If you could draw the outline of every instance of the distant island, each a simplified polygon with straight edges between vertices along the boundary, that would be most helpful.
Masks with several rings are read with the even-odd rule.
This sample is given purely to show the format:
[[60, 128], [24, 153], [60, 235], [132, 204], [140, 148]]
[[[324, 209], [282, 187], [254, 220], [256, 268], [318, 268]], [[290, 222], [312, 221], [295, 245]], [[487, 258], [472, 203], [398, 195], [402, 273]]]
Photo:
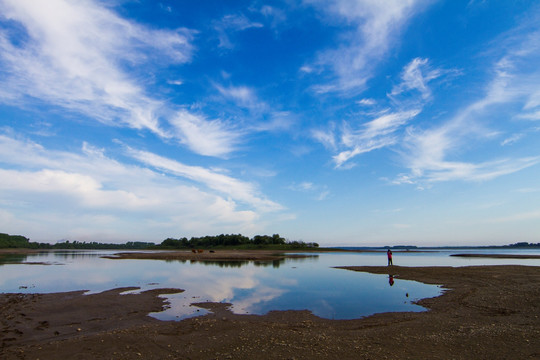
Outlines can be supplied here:
[[433, 249], [466, 249], [470, 248], [479, 249], [507, 249], [512, 248], [517, 249], [540, 248], [540, 243], [517, 242], [517, 243], [505, 245], [497, 245], [475, 246], [451, 246], [433, 247]]
[[92, 242], [64, 241], [53, 244], [32, 242], [27, 237], [20, 235], [11, 235], [3, 233], [0, 233], [0, 248], [14, 248], [37, 249], [146, 249], [156, 244], [149, 242], [128, 242], [124, 244], [116, 244]]
[[188, 240], [184, 237], [179, 239], [171, 238], [167, 238], [160, 244], [156, 244], [152, 242], [129, 242], [122, 244], [101, 243], [97, 242], [61, 241], [55, 244], [31, 242], [27, 237], [20, 235], [11, 235], [0, 232], [0, 248], [50, 249], [133, 249], [144, 250], [167, 249], [194, 249], [196, 248], [207, 249], [233, 248], [238, 249], [261, 249], [292, 250], [311, 249], [320, 247], [317, 243], [306, 243], [302, 241], [289, 241], [277, 234], [271, 236], [267, 235], [256, 235], [252, 238], [247, 237], [240, 234], [223, 234], [214, 236], [194, 237]]
[[[251, 238], [238, 234], [224, 234], [212, 236], [181, 238], [167, 238], [159, 244], [151, 242], [128, 242], [121, 244], [93, 242], [67, 241], [58, 242], [54, 244], [31, 242], [29, 238], [21, 235], [11, 235], [4, 233], [0, 233], [0, 248], [50, 249], [102, 249], [121, 250], [125, 249], [138, 250], [156, 250], [201, 249], [228, 249], [232, 248], [239, 249], [299, 250], [310, 249], [319, 249], [319, 244], [314, 242], [292, 241], [285, 239], [278, 234], [268, 235], [256, 235]], [[375, 249], [411, 250], [442, 249], [517, 249], [540, 248], [540, 243], [517, 242], [513, 244], [503, 245], [473, 246], [456, 246], [422, 247], [411, 245], [403, 245], [372, 247], [343, 247], [321, 248], [339, 250], [362, 249], [368, 250]]]
[[333, 247], [333, 249], [350, 250], [373, 250], [384, 249], [412, 251], [417, 250], [417, 251], [426, 250], [441, 250], [464, 249], [519, 249], [540, 248], [540, 243], [516, 242], [518, 243], [503, 245], [483, 245], [461, 246], [426, 246], [404, 245], [397, 245], [391, 246], [387, 245], [383, 246], [355, 246], [337, 247]]

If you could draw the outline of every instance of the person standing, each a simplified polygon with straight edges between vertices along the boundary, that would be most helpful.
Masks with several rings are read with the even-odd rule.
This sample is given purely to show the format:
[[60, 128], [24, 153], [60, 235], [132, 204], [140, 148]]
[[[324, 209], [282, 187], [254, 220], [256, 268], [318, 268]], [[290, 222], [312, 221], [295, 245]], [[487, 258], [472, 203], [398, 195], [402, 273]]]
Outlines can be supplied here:
[[388, 266], [393, 265], [392, 254], [392, 252], [389, 248], [387, 251], [388, 262]]

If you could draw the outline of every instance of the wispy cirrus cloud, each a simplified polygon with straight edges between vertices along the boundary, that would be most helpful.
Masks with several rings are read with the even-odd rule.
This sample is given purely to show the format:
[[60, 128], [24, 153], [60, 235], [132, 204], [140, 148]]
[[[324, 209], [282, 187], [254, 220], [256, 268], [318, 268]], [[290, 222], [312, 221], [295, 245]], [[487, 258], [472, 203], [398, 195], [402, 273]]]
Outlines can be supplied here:
[[500, 176], [511, 174], [540, 163], [540, 156], [534, 156], [518, 158], [503, 157], [498, 159], [475, 163], [466, 161], [452, 161], [447, 158], [464, 143], [470, 134], [463, 134], [468, 131], [451, 126], [418, 133], [411, 129], [405, 140], [406, 146], [404, 157], [405, 165], [412, 170], [409, 174], [401, 174], [393, 182], [397, 184], [405, 183], [418, 184], [422, 187], [431, 183], [437, 182], [462, 180], [467, 181], [484, 181], [493, 179]]
[[268, 106], [262, 101], [258, 97], [255, 90], [253, 88], [246, 86], [223, 86], [219, 84], [213, 84], [218, 91], [227, 101], [231, 101], [237, 106], [251, 111], [252, 112], [262, 112], [268, 110]]
[[317, 92], [348, 91], [362, 89], [365, 85], [366, 81], [371, 78], [376, 63], [383, 58], [398, 41], [400, 33], [411, 19], [434, 1], [427, 0], [394, 0], [390, 1], [362, 0], [358, 1], [338, 0], [327, 1], [319, 0], [305, 0], [304, 3], [320, 9], [323, 16], [350, 26], [350, 32], [342, 37], [342, 44], [337, 48], [324, 51], [313, 66], [306, 66], [306, 70], [314, 67], [330, 67], [337, 77], [337, 80], [316, 87]]
[[[517, 172], [540, 163], [540, 156], [533, 154], [527, 157], [513, 158], [508, 156], [477, 162], [449, 160], [449, 158], [455, 158], [454, 153], [463, 151], [461, 146], [474, 140], [484, 142], [491, 140], [497, 132], [486, 127], [490, 118], [502, 113], [507, 115], [507, 119], [517, 118], [536, 110], [540, 105], [537, 95], [540, 91], [540, 71], [537, 67], [523, 66], [540, 60], [540, 31], [524, 32], [515, 29], [497, 43], [497, 48], [505, 52], [491, 66], [492, 76], [487, 83], [482, 97], [466, 105], [447, 121], [436, 127], [425, 130], [409, 129], [405, 140], [403, 155], [405, 166], [412, 170], [409, 174], [401, 174], [394, 182], [405, 183], [428, 184], [433, 182], [457, 180], [482, 181]], [[508, 145], [524, 137], [526, 133], [519, 133], [500, 141], [500, 146]]]
[[540, 110], [535, 110], [533, 111], [532, 111], [524, 113], [517, 115], [517, 118], [522, 119], [536, 121], [540, 120]]
[[327, 186], [321, 185], [317, 185], [313, 183], [308, 181], [303, 181], [305, 182], [295, 183], [291, 184], [288, 188], [293, 191], [313, 194], [315, 195], [314, 200], [321, 201], [327, 199], [330, 193]]
[[313, 129], [311, 132], [311, 137], [321, 144], [327, 149], [333, 151], [337, 151], [336, 128], [335, 123], [331, 122], [327, 129]]
[[404, 68], [401, 75], [401, 81], [399, 84], [394, 86], [389, 96], [391, 97], [395, 97], [404, 93], [412, 91], [417, 91], [421, 94], [421, 98], [425, 101], [431, 97], [431, 90], [427, 83], [441, 76], [441, 69], [433, 68], [429, 67], [429, 60], [425, 58], [415, 58], [408, 64]]
[[[0, 4], [0, 19], [8, 20], [8, 26], [0, 30], [0, 72], [4, 84], [0, 90], [0, 102], [8, 103], [35, 104], [34, 99], [82, 114], [108, 125], [121, 126], [150, 131], [164, 139], [177, 139], [193, 152], [207, 156], [224, 157], [235, 150], [241, 134], [219, 119], [209, 120], [202, 114], [192, 113], [185, 109], [175, 110], [178, 106], [151, 94], [150, 85], [141, 74], [141, 70], [173, 63], [182, 64], [190, 61], [194, 50], [192, 40], [194, 32], [186, 29], [166, 30], [151, 29], [120, 17], [109, 8], [90, 0], [75, 2], [56, 0], [41, 4], [25, 0], [20, 1], [2, 0]], [[181, 81], [173, 80], [170, 84], [181, 85]]]
[[189, 61], [192, 55], [191, 34], [188, 30], [153, 30], [121, 18], [109, 9], [92, 1], [73, 2], [62, 0], [53, 0], [43, 3], [24, 0], [1, 0], [0, 12], [6, 21], [19, 25], [1, 29], [0, 35], [0, 62], [2, 66], [0, 73], [4, 78], [0, 101], [8, 102], [15, 101], [25, 102], [28, 97], [39, 99], [51, 104], [80, 112], [106, 123], [129, 126], [138, 129], [148, 129], [161, 136], [167, 136], [159, 123], [161, 101], [148, 96], [143, 85], [126, 71], [156, 58], [169, 63], [181, 63]]
[[501, 146], [505, 146], [513, 144], [517, 142], [524, 137], [524, 134], [520, 133], [516, 133], [505, 139], [501, 142]]
[[[391, 105], [381, 111], [374, 111], [367, 113], [362, 113], [362, 117], [370, 119], [359, 125], [350, 121], [345, 121], [339, 130], [333, 124], [326, 130], [316, 129], [311, 132], [312, 138], [321, 143], [328, 149], [338, 153], [332, 157], [336, 168], [349, 169], [355, 165], [349, 161], [360, 154], [399, 144], [403, 139], [403, 131], [406, 125], [420, 114], [425, 104], [431, 100], [431, 91], [430, 82], [447, 72], [429, 65], [429, 59], [415, 58], [405, 65], [400, 75], [400, 81], [387, 96], [391, 101]], [[379, 103], [375, 99], [363, 98], [356, 103], [363, 107], [373, 107]]]
[[371, 98], [364, 98], [356, 102], [359, 103], [357, 104], [364, 106], [373, 106], [377, 103], [376, 100], [375, 100]]
[[178, 111], [171, 117], [170, 122], [175, 130], [175, 137], [179, 138], [181, 142], [194, 152], [199, 154], [208, 156], [225, 157], [230, 153], [234, 151], [236, 146], [240, 140], [241, 132], [234, 129], [225, 122], [218, 119], [212, 120], [208, 120], [203, 114], [196, 114], [183, 109]]
[[264, 5], [258, 9], [253, 9], [263, 15], [266, 19], [270, 21], [271, 27], [275, 28], [279, 25], [285, 24], [287, 20], [288, 16], [287, 12], [281, 9], [274, 6]]
[[383, 114], [363, 124], [356, 129], [352, 129], [348, 123], [344, 123], [340, 130], [339, 139], [339, 143], [335, 143], [335, 130], [331, 130], [326, 132], [320, 130], [313, 132], [312, 136], [317, 140], [323, 143], [328, 148], [338, 148], [343, 149], [332, 157], [337, 168], [348, 168], [353, 165], [343, 166], [351, 159], [361, 154], [385, 147], [391, 146], [397, 143], [398, 139], [396, 132], [413, 119], [420, 113], [421, 109], [413, 109]]
[[[241, 120], [243, 127], [243, 133], [264, 132], [275, 132], [288, 130], [292, 125], [298, 121], [298, 116], [294, 113], [290, 111], [280, 111], [276, 106], [272, 107], [266, 102], [260, 99], [255, 88], [243, 85], [237, 86], [233, 85], [225, 86], [215, 82], [214, 86], [220, 95], [220, 102], [223, 102], [225, 108], [228, 114], [234, 114], [237, 120]], [[238, 131], [240, 136], [242, 132]]]
[[185, 165], [177, 161], [166, 158], [149, 152], [132, 149], [128, 149], [128, 153], [134, 158], [147, 165], [169, 173], [189, 179], [205, 185], [209, 188], [217, 191], [228, 196], [233, 199], [252, 206], [261, 211], [274, 211], [283, 209], [280, 205], [261, 196], [258, 192], [254, 184], [242, 181], [223, 174], [212, 171], [202, 167]]
[[453, 161], [446, 159], [465, 139], [456, 134], [453, 129], [445, 128], [431, 131], [426, 131], [420, 134], [410, 133], [406, 141], [408, 150], [405, 156], [406, 166], [412, 170], [409, 174], [401, 174], [393, 182], [397, 184], [407, 183], [412, 184], [417, 184], [422, 188], [436, 182], [451, 181], [485, 181], [516, 172], [540, 163], [540, 156], [536, 156], [521, 158], [503, 158], [481, 162]]
[[219, 41], [219, 47], [227, 49], [231, 49], [234, 48], [233, 42], [230, 39], [231, 34], [242, 31], [252, 28], [259, 28], [263, 27], [263, 24], [257, 22], [251, 21], [248, 17], [243, 14], [231, 14], [224, 16], [221, 20], [213, 22], [213, 29], [217, 32]]

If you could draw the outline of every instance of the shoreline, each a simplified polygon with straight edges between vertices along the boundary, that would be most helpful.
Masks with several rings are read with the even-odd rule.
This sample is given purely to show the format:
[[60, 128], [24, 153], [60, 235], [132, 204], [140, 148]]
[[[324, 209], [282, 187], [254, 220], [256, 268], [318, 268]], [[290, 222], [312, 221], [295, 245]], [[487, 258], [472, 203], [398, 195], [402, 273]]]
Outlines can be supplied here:
[[540, 255], [512, 254], [452, 254], [449, 256], [458, 257], [483, 258], [505, 259], [540, 259]]
[[338, 267], [346, 271], [357, 271], [381, 274], [391, 274], [396, 278], [441, 285], [446, 289], [440, 297], [419, 300], [418, 304], [429, 309], [425, 312], [382, 313], [355, 320], [331, 320], [319, 318], [307, 311], [273, 311], [266, 315], [237, 315], [227, 309], [227, 303], [204, 303], [196, 305], [212, 310], [210, 314], [178, 321], [160, 321], [146, 315], [151, 312], [159, 311], [167, 304], [160, 294], [183, 291], [179, 289], [157, 289], [137, 294], [119, 295], [124, 291], [135, 288], [109, 290], [100, 294], [83, 295], [83, 291], [51, 294], [0, 294], [1, 332], [0, 356], [4, 359], [46, 359], [69, 358], [82, 353], [96, 359], [153, 359], [176, 358], [205, 359], [274, 359], [278, 358], [313, 359], [341, 358], [348, 359], [488, 358], [493, 359], [518, 358], [532, 358], [540, 356], [540, 267], [502, 265], [496, 266], [444, 267], [356, 266]]
[[219, 250], [211, 251], [205, 250], [202, 252], [193, 252], [190, 250], [170, 250], [166, 251], [161, 250], [149, 252], [122, 252], [116, 253], [110, 256], [103, 256], [103, 258], [116, 260], [129, 259], [162, 260], [171, 260], [210, 261], [278, 261], [287, 258], [306, 258], [319, 256], [316, 254], [295, 254], [294, 251], [282, 250]]

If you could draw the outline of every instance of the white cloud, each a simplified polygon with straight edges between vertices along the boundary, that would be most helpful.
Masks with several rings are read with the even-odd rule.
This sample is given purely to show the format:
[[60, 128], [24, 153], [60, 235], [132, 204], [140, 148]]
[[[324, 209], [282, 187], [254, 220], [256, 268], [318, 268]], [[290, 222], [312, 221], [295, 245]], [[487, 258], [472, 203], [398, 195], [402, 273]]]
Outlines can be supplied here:
[[319, 194], [316, 199], [316, 200], [321, 201], [325, 200], [326, 199], [327, 199], [330, 194], [330, 191], [326, 190], [319, 193]]
[[[41, 6], [31, 1], [5, 1], [0, 3], [0, 8], [6, 18], [20, 23], [28, 33], [28, 40], [15, 43], [11, 40], [7, 31], [0, 32], [0, 73], [6, 73], [6, 80], [0, 93], [0, 102], [25, 102], [30, 97], [39, 99], [51, 104], [79, 112], [109, 125], [128, 126], [137, 129], [147, 129], [164, 138], [176, 137], [191, 150], [202, 155], [223, 157], [234, 151], [239, 137], [220, 120], [207, 121], [204, 116], [192, 114], [186, 110], [173, 111], [170, 104], [149, 95], [145, 84], [138, 80], [137, 65], [148, 65], [150, 57], [154, 64], [188, 62], [192, 57], [191, 33], [186, 30], [152, 30], [121, 18], [109, 9], [91, 1], [70, 2], [63, 0], [52, 0]], [[167, 118], [173, 129], [166, 128], [159, 120]], [[170, 80], [169, 84], [180, 85], [182, 80]], [[241, 97], [241, 90], [233, 94]]]
[[433, 1], [426, 0], [394, 0], [390, 1], [362, 0], [357, 1], [339, 0], [326, 1], [322, 0], [305, 0], [305, 4], [310, 4], [320, 9], [324, 16], [346, 23], [354, 29], [348, 36], [344, 36], [345, 41], [339, 48], [327, 51], [321, 55], [318, 61], [319, 65], [330, 66], [338, 77], [337, 82], [317, 87], [319, 92], [355, 90], [363, 87], [365, 83], [371, 76], [376, 63], [383, 58], [396, 43], [400, 33], [413, 16]]
[[396, 131], [400, 127], [407, 123], [408, 121], [417, 116], [420, 112], [420, 110], [415, 109], [413, 110], [403, 111], [394, 113], [386, 114], [379, 117], [365, 124], [363, 131], [359, 135], [360, 138], [373, 138], [379, 136], [387, 135]]
[[[527, 110], [529, 106], [534, 106], [534, 96], [540, 89], [540, 72], [537, 67], [520, 66], [520, 64], [540, 58], [540, 32], [510, 36], [506, 41], [501, 41], [497, 44], [506, 51], [492, 66], [493, 76], [486, 85], [483, 97], [466, 105], [447, 121], [438, 126], [428, 130], [420, 131], [410, 128], [405, 139], [403, 156], [405, 165], [411, 170], [411, 174], [401, 174], [394, 182], [399, 183], [425, 183], [456, 180], [481, 181], [491, 179], [516, 172], [539, 163], [540, 159], [536, 154], [519, 158], [504, 157], [478, 162], [448, 160], [456, 157], [456, 152], [463, 156], [463, 146], [473, 142], [488, 141], [499, 133], [486, 128], [485, 123], [492, 117], [506, 111], [509, 118], [513, 118], [517, 107], [521, 104], [523, 109]], [[516, 134], [502, 141], [501, 145], [507, 145], [519, 140], [524, 134]]]
[[252, 89], [244, 86], [234, 87], [225, 88], [220, 86], [216, 86], [220, 93], [228, 98], [233, 99], [240, 103], [248, 104], [253, 102], [257, 99]]
[[414, 90], [419, 91], [424, 101], [431, 97], [431, 91], [428, 86], [429, 82], [437, 78], [441, 75], [441, 71], [437, 69], [430, 69], [428, 59], [419, 58], [415, 58], [407, 65], [405, 67], [401, 75], [402, 82], [393, 88], [390, 95], [394, 97], [408, 91]]
[[41, 3], [27, 0], [5, 0], [0, 3], [0, 13], [7, 19], [19, 23], [28, 36], [25, 40], [14, 42], [5, 28], [0, 34], [0, 59], [6, 79], [4, 83], [0, 101], [26, 101], [28, 97], [37, 98], [52, 104], [74, 110], [106, 123], [126, 125], [138, 129], [148, 129], [161, 136], [168, 136], [160, 126], [158, 119], [163, 103], [147, 95], [143, 85], [134, 80], [125, 69], [135, 67], [153, 57], [161, 61], [180, 63], [190, 61], [192, 52], [191, 35], [187, 30], [170, 31], [162, 30], [152, 30], [118, 17], [113, 11], [89, 0], [74, 2], [62, 0], [53, 0]]
[[536, 121], [540, 120], [540, 110], [536, 110], [538, 111], [528, 112], [527, 112], [517, 115], [517, 118], [521, 118], [522, 119]]
[[241, 120], [244, 125], [245, 132], [282, 131], [287, 130], [298, 120], [297, 115], [289, 111], [281, 111], [268, 105], [267, 103], [259, 99], [254, 88], [246, 86], [223, 86], [219, 84], [213, 84], [223, 98], [218, 100], [221, 102], [230, 102], [233, 104], [227, 104], [227, 111], [231, 114], [237, 114], [236, 118]]
[[368, 98], [364, 98], [356, 102], [359, 104], [365, 106], [372, 106], [376, 104], [376, 101], [374, 99]]
[[298, 184], [294, 183], [289, 187], [291, 190], [298, 191], [309, 191], [314, 189], [315, 187], [313, 183], [311, 182], [302, 182]]
[[446, 159], [452, 151], [459, 147], [459, 144], [465, 141], [462, 134], [463, 128], [447, 126], [435, 130], [416, 133], [410, 129], [406, 141], [408, 152], [404, 157], [406, 165], [412, 172], [408, 175], [400, 175], [394, 183], [416, 183], [460, 180], [473, 181], [486, 181], [504, 175], [510, 174], [540, 163], [540, 156], [514, 159], [510, 158], [505, 158], [477, 163], [461, 161], [450, 161]]
[[226, 175], [214, 172], [202, 167], [185, 165], [179, 162], [159, 156], [150, 152], [140, 151], [129, 149], [129, 154], [133, 157], [147, 165], [154, 167], [158, 169], [202, 183], [212, 189], [229, 196], [234, 200], [246, 203], [260, 211], [271, 211], [280, 210], [281, 206], [271, 201], [260, 196], [253, 184], [241, 181]]
[[237, 106], [242, 107], [248, 109], [252, 111], [264, 111], [267, 107], [265, 103], [259, 100], [255, 92], [252, 88], [245, 86], [232, 86], [226, 87], [216, 84], [215, 85], [216, 88], [222, 96], [226, 99], [234, 102]]
[[271, 20], [271, 26], [275, 28], [278, 25], [286, 23], [287, 19], [287, 15], [285, 11], [282, 10], [272, 6], [267, 5], [263, 5], [260, 9], [259, 12], [263, 15], [268, 19]]
[[505, 139], [501, 142], [501, 146], [511, 145], [512, 144], [518, 141], [524, 137], [524, 134], [520, 133], [516, 133], [518, 134], [514, 134], [509, 137]]
[[333, 124], [332, 125], [330, 129], [326, 131], [317, 129], [318, 130], [312, 130], [311, 132], [311, 136], [316, 140], [322, 144], [328, 149], [332, 150], [336, 150], [336, 145], [335, 130]]
[[341, 140], [342, 143], [347, 149], [340, 152], [332, 157], [337, 167], [341, 167], [348, 161], [357, 155], [375, 150], [381, 148], [393, 145], [397, 142], [396, 131], [418, 115], [421, 110], [411, 110], [385, 114], [366, 123], [357, 130], [353, 130], [346, 124], [343, 126]]
[[219, 43], [219, 47], [228, 49], [232, 49], [234, 46], [230, 38], [231, 33], [242, 31], [252, 28], [260, 28], [264, 26], [260, 23], [251, 21], [243, 14], [237, 15], [226, 15], [219, 21], [214, 22], [213, 27], [217, 31], [218, 35]]
[[[26, 234], [36, 240], [47, 241], [69, 236], [81, 236], [86, 233], [85, 239], [91, 239], [93, 235], [105, 236], [110, 241], [145, 240], [160, 241], [166, 236], [181, 234], [199, 235], [213, 233], [247, 231], [251, 233], [261, 228], [261, 214], [267, 211], [281, 210], [281, 206], [265, 198], [257, 192], [255, 185], [200, 167], [191, 167], [147, 153], [130, 149], [130, 153], [146, 161], [145, 165], [167, 170], [170, 175], [164, 175], [145, 167], [122, 164], [106, 156], [105, 151], [84, 143], [81, 153], [75, 153], [50, 150], [38, 144], [6, 135], [0, 135], [0, 163], [4, 164], [0, 170], [0, 223], [8, 223], [5, 229], [13, 232]], [[103, 227], [97, 230], [95, 220], [98, 215]], [[18, 222], [9, 223], [9, 218], [19, 218]], [[34, 225], [23, 228], [29, 223]]]
[[[358, 127], [350, 121], [344, 122], [341, 131], [339, 145], [335, 139], [335, 129], [328, 131], [316, 130], [312, 131], [312, 137], [322, 143], [325, 147], [334, 151], [340, 151], [332, 157], [337, 169], [349, 169], [355, 165], [348, 162], [358, 155], [382, 148], [399, 144], [402, 139], [400, 130], [413, 119], [421, 113], [425, 103], [431, 96], [431, 90], [428, 86], [429, 82], [446, 72], [438, 69], [431, 69], [428, 59], [416, 58], [404, 66], [400, 76], [401, 82], [393, 88], [387, 96], [393, 100], [393, 107], [375, 112], [363, 113], [364, 117], [374, 118]], [[420, 100], [396, 101], [399, 96], [412, 90], [420, 93]], [[372, 106], [377, 103], [374, 99], [365, 98], [355, 102], [363, 106]]]
[[202, 115], [197, 115], [182, 109], [177, 112], [170, 122], [176, 130], [175, 134], [183, 144], [193, 151], [202, 155], [211, 156], [224, 157], [234, 151], [241, 134], [232, 130], [223, 122], [219, 120], [208, 120]]
[[167, 83], [171, 85], [175, 85], [179, 86], [183, 84], [183, 81], [178, 79], [176, 80], [168, 80]]
[[78, 206], [89, 208], [119, 208], [125, 210], [147, 206], [156, 206], [150, 199], [143, 199], [138, 197], [134, 194], [123, 190], [104, 190], [103, 185], [94, 178], [89, 175], [85, 175], [77, 173], [71, 173], [60, 170], [54, 170], [46, 169], [38, 171], [4, 170], [0, 168], [0, 175], [3, 180], [0, 188], [5, 191], [23, 193], [35, 193], [46, 194], [46, 198], [69, 199]]
[[301, 66], [299, 70], [304, 73], [308, 73], [306, 74], [313, 73], [315, 71], [313, 67], [306, 65], [302, 65], [304, 66]]
[[309, 193], [311, 194], [316, 193], [314, 199], [318, 201], [323, 201], [329, 196], [330, 192], [326, 186], [317, 185], [313, 183], [308, 181], [303, 181], [305, 182], [291, 184], [288, 188], [293, 191], [296, 191], [305, 193]]

